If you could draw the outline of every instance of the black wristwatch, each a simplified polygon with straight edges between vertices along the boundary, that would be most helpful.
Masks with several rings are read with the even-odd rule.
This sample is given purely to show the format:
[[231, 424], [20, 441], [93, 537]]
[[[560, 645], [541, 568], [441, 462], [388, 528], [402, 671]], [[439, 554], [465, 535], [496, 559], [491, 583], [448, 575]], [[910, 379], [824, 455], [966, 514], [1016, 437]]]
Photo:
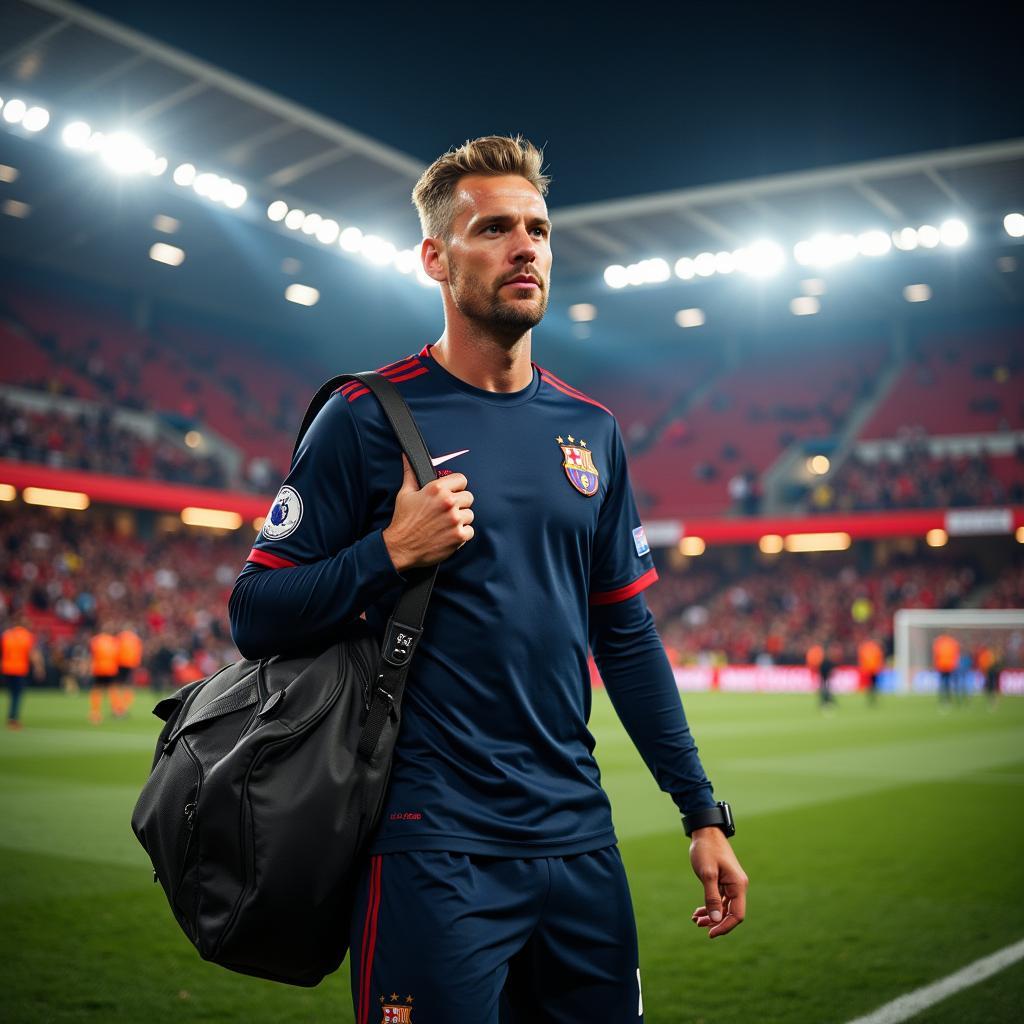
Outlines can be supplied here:
[[690, 837], [694, 830], [706, 827], [715, 826], [721, 829], [727, 837], [732, 837], [736, 831], [730, 805], [726, 802], [718, 801], [715, 806], [695, 811], [683, 817], [683, 826], [686, 836]]

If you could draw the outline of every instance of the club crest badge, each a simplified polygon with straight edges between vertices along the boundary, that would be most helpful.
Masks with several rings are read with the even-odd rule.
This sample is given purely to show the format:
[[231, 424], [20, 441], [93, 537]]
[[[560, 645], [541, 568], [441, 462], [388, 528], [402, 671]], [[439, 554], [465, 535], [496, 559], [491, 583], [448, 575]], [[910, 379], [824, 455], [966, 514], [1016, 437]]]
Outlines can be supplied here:
[[278, 493], [264, 522], [262, 532], [265, 537], [271, 540], [278, 540], [286, 537], [293, 533], [300, 523], [303, 512], [303, 504], [299, 493], [293, 488], [289, 486], [283, 486]]
[[599, 482], [599, 472], [594, 463], [592, 453], [587, 447], [586, 441], [582, 439], [578, 441], [570, 435], [567, 439], [560, 436], [556, 439], [563, 453], [563, 467], [572, 486], [584, 496], [590, 497], [597, 493]]
[[391, 993], [390, 998], [381, 996], [381, 1009], [382, 1013], [381, 1024], [413, 1024], [412, 1008], [413, 998], [410, 994], [404, 1001], [399, 1001], [398, 993]]

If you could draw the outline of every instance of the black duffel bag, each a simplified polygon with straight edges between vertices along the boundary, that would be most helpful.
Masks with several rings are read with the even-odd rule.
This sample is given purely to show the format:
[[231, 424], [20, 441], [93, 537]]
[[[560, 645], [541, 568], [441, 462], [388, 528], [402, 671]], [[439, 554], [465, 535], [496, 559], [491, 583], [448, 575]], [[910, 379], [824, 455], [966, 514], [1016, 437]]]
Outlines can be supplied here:
[[[238, 661], [160, 701], [153, 712], [166, 722], [158, 738], [153, 767], [132, 815], [132, 829], [148, 853], [177, 920], [203, 958], [239, 972], [296, 985], [313, 986], [340, 966], [348, 946], [348, 921], [362, 855], [382, 810], [400, 718], [402, 693], [436, 575], [435, 567], [412, 573], [388, 625], [382, 645], [361, 619], [346, 627], [337, 643], [309, 655]], [[324, 385], [308, 408], [295, 447], [324, 402], [341, 382], [361, 379], [379, 398], [422, 486], [436, 477], [426, 447], [398, 390], [377, 373], [338, 376]]]

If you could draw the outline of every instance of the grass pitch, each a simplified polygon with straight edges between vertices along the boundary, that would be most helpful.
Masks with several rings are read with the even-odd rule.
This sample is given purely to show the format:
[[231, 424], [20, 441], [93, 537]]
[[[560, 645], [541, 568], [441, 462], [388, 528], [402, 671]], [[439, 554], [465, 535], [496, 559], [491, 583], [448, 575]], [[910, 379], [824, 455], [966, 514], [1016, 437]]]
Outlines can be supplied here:
[[[842, 1023], [1024, 937], [1024, 699], [1007, 699], [990, 711], [980, 700], [941, 716], [932, 698], [884, 698], [874, 710], [848, 696], [831, 716], [822, 716], [810, 697], [704, 694], [686, 696], [688, 714], [718, 796], [732, 800], [740, 828], [734, 845], [752, 880], [748, 921], [731, 936], [709, 942], [688, 920], [702, 892], [688, 865], [684, 838], [670, 799], [658, 792], [601, 693], [596, 693], [592, 727], [630, 878], [639, 927], [645, 1008], [648, 1024]], [[238, 976], [201, 962], [173, 920], [128, 824], [132, 806], [147, 772], [158, 722], [147, 713], [148, 696], [140, 695], [131, 719], [90, 727], [85, 698], [29, 691], [24, 708], [25, 731], [0, 733], [0, 975], [5, 1022], [243, 1021], [272, 1024], [352, 1021], [347, 966], [315, 990], [294, 989]], [[921, 1014], [917, 1021], [944, 1024], [1017, 1020], [1024, 997], [1024, 965], [1019, 964]]]

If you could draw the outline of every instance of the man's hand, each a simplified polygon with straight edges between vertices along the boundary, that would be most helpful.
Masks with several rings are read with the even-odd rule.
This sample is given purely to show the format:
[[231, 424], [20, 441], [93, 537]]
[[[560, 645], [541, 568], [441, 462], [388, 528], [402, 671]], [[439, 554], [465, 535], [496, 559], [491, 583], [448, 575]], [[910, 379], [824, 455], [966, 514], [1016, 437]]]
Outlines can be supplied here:
[[710, 939], [728, 933], [744, 920], [746, 909], [746, 897], [749, 881], [738, 861], [727, 838], [719, 828], [713, 826], [694, 830], [691, 837], [690, 858], [693, 870], [704, 886], [705, 902], [693, 912], [692, 919], [698, 927], [708, 929]]
[[453, 473], [429, 482], [422, 489], [407, 458], [403, 452], [403, 483], [396, 497], [395, 508], [391, 523], [383, 532], [383, 539], [396, 570], [401, 573], [411, 568], [432, 566], [446, 559], [474, 536], [472, 503], [473, 495], [467, 488], [468, 480], [462, 473]]

